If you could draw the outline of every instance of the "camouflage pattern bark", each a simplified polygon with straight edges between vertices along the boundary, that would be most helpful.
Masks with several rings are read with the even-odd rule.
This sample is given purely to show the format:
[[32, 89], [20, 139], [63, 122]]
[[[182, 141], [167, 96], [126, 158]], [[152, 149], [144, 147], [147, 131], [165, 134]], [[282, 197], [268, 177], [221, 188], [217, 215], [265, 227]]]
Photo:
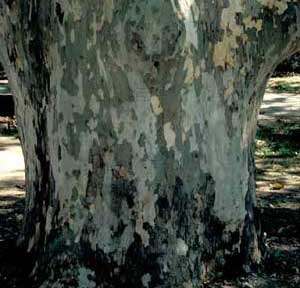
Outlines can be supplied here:
[[195, 0], [141, 1], [19, 0], [2, 0], [0, 4], [0, 55], [15, 95], [17, 114], [26, 165], [27, 188], [27, 203], [22, 242], [33, 259], [32, 274], [40, 287], [198, 287], [204, 278], [219, 270], [232, 273], [260, 261], [254, 218], [255, 198], [253, 148], [257, 113], [262, 99], [267, 79], [277, 64], [300, 49], [299, 35], [300, 7], [298, 1], [260, 0], [253, 1], [231, 0], [223, 1]]

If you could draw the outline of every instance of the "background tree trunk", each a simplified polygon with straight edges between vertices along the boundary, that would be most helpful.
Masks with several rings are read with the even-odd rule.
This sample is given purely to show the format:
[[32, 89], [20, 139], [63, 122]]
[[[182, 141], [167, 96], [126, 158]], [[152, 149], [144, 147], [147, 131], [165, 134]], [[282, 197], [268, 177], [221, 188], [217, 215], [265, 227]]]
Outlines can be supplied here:
[[223, 1], [194, 1], [190, 0], [150, 1], [61, 1], [8, 0], [0, 2], [0, 56], [8, 75], [15, 96], [17, 116], [25, 159], [27, 200], [22, 242], [32, 257], [33, 272], [40, 287], [173, 287], [195, 287], [215, 269], [235, 274], [240, 268], [261, 261], [254, 223], [255, 193], [253, 147], [257, 114], [268, 77], [279, 62], [299, 49], [299, 5], [290, 1]]

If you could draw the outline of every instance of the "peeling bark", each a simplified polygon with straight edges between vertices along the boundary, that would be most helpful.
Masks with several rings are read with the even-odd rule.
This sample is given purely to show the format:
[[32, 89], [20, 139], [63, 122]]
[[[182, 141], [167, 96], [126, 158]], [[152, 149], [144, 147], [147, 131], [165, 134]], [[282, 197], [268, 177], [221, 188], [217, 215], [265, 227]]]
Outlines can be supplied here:
[[242, 268], [260, 261], [255, 216], [255, 197], [253, 147], [257, 114], [268, 78], [278, 63], [300, 49], [299, 35], [300, 7], [297, 1], [209, 1], [203, 0], [137, 1], [60, 1], [7, 0], [0, 2], [0, 56], [8, 75], [15, 97], [17, 116], [26, 165], [27, 201], [22, 243], [33, 259], [32, 275], [40, 287], [195, 287], [217, 270], [235, 273]]

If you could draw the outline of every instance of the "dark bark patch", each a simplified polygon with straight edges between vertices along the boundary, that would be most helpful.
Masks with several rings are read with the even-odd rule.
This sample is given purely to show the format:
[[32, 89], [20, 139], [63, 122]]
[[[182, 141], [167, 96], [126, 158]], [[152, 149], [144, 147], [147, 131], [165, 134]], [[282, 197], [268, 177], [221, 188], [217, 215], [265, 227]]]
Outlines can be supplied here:
[[33, 259], [38, 259], [38, 266], [33, 279], [34, 285], [29, 287], [39, 287], [45, 281], [51, 281], [55, 282], [59, 279], [64, 286], [62, 287], [78, 287], [77, 279], [75, 274], [77, 269], [74, 269], [78, 264], [81, 258], [80, 255], [80, 250], [78, 245], [74, 245], [70, 246], [65, 243], [67, 239], [73, 241], [72, 235], [67, 225], [63, 228], [53, 229], [48, 236], [48, 240], [46, 244], [41, 247], [41, 251], [37, 251], [33, 257]]
[[146, 143], [146, 137], [145, 133], [141, 133], [139, 139], [138, 138], [138, 143], [140, 147], [144, 147]]
[[24, 52], [28, 66], [25, 82], [28, 82], [30, 100], [31, 100], [34, 108], [40, 109], [44, 100], [49, 104], [50, 74], [48, 68], [49, 43], [50, 39], [49, 33], [51, 24], [50, 17], [52, 7], [50, 2], [42, 4], [40, 1], [21, 1], [20, 6], [20, 11], [22, 11], [20, 18], [20, 27], [23, 27], [21, 37], [22, 44], [24, 47]]
[[125, 229], [128, 225], [124, 224], [122, 220], [121, 220], [119, 224], [118, 225], [117, 230], [113, 232], [112, 237], [113, 238], [120, 238], [122, 235]]
[[183, 183], [182, 179], [178, 176], [175, 177], [175, 181], [176, 183], [175, 188], [178, 192], [182, 189]]
[[160, 62], [156, 60], [155, 61], [154, 59], [153, 64], [156, 69], [159, 69], [160, 65]]
[[164, 197], [160, 197], [157, 201], [158, 212], [158, 216], [167, 220], [169, 218], [170, 214], [170, 204], [168, 199], [165, 195]]
[[63, 158], [62, 157], [61, 144], [60, 146], [59, 144], [58, 149], [58, 159], [59, 161]]
[[[120, 265], [114, 261], [112, 257], [108, 254], [105, 254], [102, 249], [97, 248], [95, 252], [91, 249], [90, 244], [86, 241], [80, 241], [80, 254], [78, 259], [82, 259], [84, 265], [94, 271], [95, 271], [95, 276], [92, 280], [96, 282], [97, 287], [106, 288], [120, 287], [127, 288], [144, 288], [142, 280], [143, 275], [147, 274], [151, 274], [151, 282], [149, 283], [149, 287], [157, 287], [162, 284], [162, 280], [159, 278], [160, 270], [159, 266], [157, 263], [158, 255], [151, 253], [151, 249], [143, 247], [142, 240], [139, 234], [135, 233], [134, 236], [134, 240], [127, 250], [124, 263]], [[120, 227], [124, 227], [123, 223]]]
[[213, 215], [212, 215], [210, 211], [206, 208], [204, 214], [205, 226], [205, 230], [204, 235], [207, 242], [206, 248], [205, 249], [203, 253], [203, 260], [210, 260], [216, 255], [216, 251], [219, 250], [222, 243], [222, 238], [224, 230], [226, 226], [226, 225]]
[[5, 2], [9, 8], [10, 10], [12, 8], [16, 1], [14, 0], [5, 0]]
[[193, 240], [191, 235], [195, 235], [196, 231], [194, 230], [195, 226], [194, 225], [194, 221], [200, 221], [199, 207], [197, 207], [196, 203], [193, 198], [194, 193], [190, 190], [189, 183], [183, 182], [180, 176], [175, 176], [175, 183], [173, 195], [171, 203], [172, 207], [170, 213], [175, 213], [171, 216], [176, 215], [174, 220], [176, 224], [176, 237], [179, 238], [184, 239], [186, 243], [190, 244]]
[[143, 46], [145, 46], [139, 34], [138, 34], [134, 32], [132, 33], [131, 44], [133, 49], [139, 54], [144, 54], [145, 47]]
[[46, 240], [45, 228], [46, 224], [46, 216], [44, 212], [50, 206], [54, 207], [54, 209], [58, 209], [57, 205], [57, 201], [54, 199], [55, 183], [52, 172], [50, 163], [48, 159], [47, 151], [46, 136], [45, 137], [47, 122], [45, 114], [46, 113], [42, 113], [38, 122], [38, 126], [36, 130], [37, 140], [37, 144], [35, 148], [35, 153], [39, 161], [39, 166], [38, 171], [35, 173], [41, 177], [34, 179], [34, 190], [36, 191], [35, 200], [35, 204], [36, 204], [32, 210], [28, 212], [26, 224], [24, 228], [24, 232], [27, 240], [35, 234], [36, 223], [40, 223], [40, 233], [39, 237], [38, 242], [35, 247], [37, 249], [43, 249], [44, 244]]
[[134, 204], [134, 195], [132, 194], [128, 194], [127, 196], [126, 194], [126, 198], [127, 204], [129, 209], [133, 208]]
[[64, 14], [63, 10], [62, 9], [60, 4], [58, 3], [56, 3], [56, 10], [55, 8], [56, 14], [57, 16], [60, 24], [63, 24]]
[[203, 200], [205, 206], [201, 215], [202, 220], [205, 226], [204, 237], [204, 245], [201, 258], [201, 261], [214, 270], [222, 272], [229, 277], [236, 275], [241, 272], [243, 261], [242, 263], [241, 254], [234, 249], [235, 245], [239, 243], [241, 237], [239, 228], [238, 231], [227, 233], [226, 241], [224, 237], [225, 233], [226, 223], [214, 215], [213, 210], [215, 199], [215, 194], [214, 181], [211, 175], [206, 175], [206, 184], [201, 188], [205, 190], [204, 195], [206, 196]]
[[76, 177], [76, 179], [79, 179], [80, 174], [81, 176], [81, 171], [78, 169], [76, 169], [72, 171], [72, 175]]
[[[94, 143], [94, 145], [91, 149], [89, 157], [89, 162], [90, 162], [92, 166], [92, 170], [88, 172], [88, 182], [86, 192], [86, 200], [91, 201], [98, 195], [102, 195], [102, 190], [104, 178], [105, 170], [105, 163], [102, 155], [104, 154], [104, 153], [101, 148], [97, 143]], [[72, 174], [79, 178], [80, 173], [79, 169], [78, 171], [72, 171], [78, 175]]]
[[161, 255], [154, 254], [156, 253], [151, 253], [150, 249], [143, 246], [141, 237], [135, 232], [134, 238], [134, 242], [130, 246], [127, 252], [126, 256], [125, 267], [126, 275], [130, 275], [125, 282], [125, 287], [144, 287], [142, 280], [142, 276], [148, 273], [151, 275], [151, 281], [148, 287], [156, 287], [161, 284], [161, 280], [158, 276], [160, 273], [160, 269], [156, 259]]
[[134, 205], [134, 199], [137, 192], [137, 190], [135, 186], [134, 181], [119, 177], [118, 178], [114, 177], [113, 180], [111, 188], [112, 200], [112, 210], [117, 214], [115, 215], [119, 215], [123, 199], [125, 198], [126, 201], [129, 208], [132, 208]]
[[12, 49], [8, 50], [8, 55], [10, 62], [15, 63], [16, 63], [17, 56], [17, 52], [14, 46]]

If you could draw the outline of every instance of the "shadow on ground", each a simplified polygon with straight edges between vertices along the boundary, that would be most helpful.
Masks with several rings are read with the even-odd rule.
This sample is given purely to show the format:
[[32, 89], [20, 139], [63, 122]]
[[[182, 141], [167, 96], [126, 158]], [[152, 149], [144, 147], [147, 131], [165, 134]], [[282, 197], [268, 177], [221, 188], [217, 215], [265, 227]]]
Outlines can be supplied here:
[[24, 210], [24, 197], [0, 196], [0, 272], [0, 287], [7, 288], [27, 288], [32, 287], [27, 277], [30, 271], [28, 271], [27, 257], [25, 252], [17, 246], [17, 242], [21, 228]]

